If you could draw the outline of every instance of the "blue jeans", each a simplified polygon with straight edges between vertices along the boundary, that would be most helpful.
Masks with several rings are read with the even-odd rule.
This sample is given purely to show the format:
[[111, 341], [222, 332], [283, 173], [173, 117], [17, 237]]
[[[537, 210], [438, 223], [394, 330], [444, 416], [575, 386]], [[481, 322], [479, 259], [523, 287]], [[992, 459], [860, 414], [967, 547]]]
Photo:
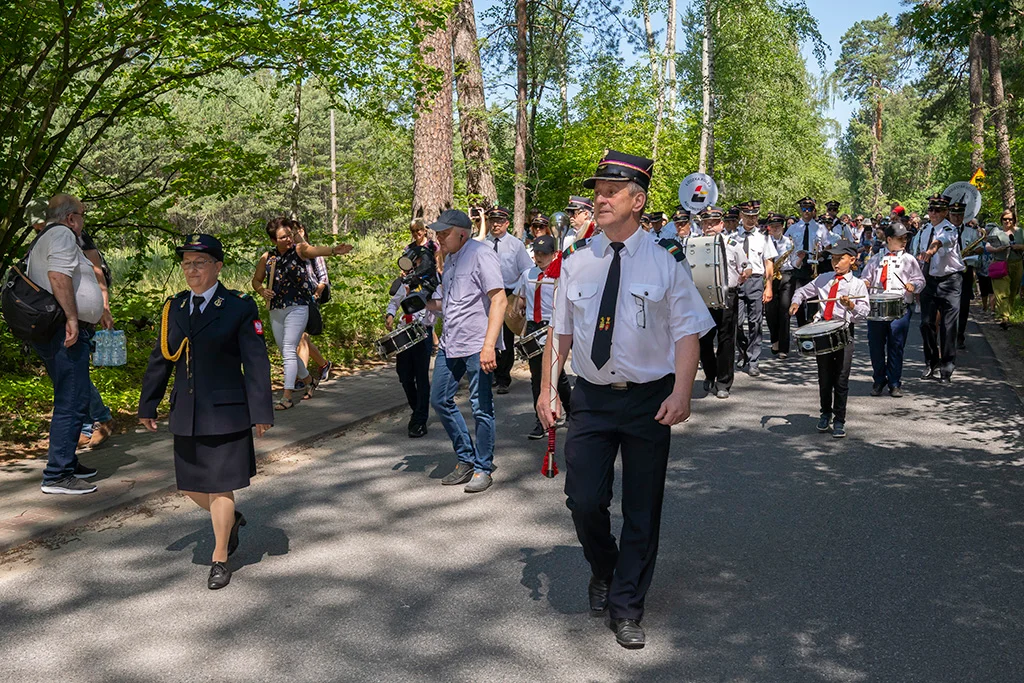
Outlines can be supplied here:
[[890, 322], [880, 321], [868, 321], [868, 340], [872, 367], [873, 385], [878, 386], [886, 385], [890, 388], [901, 386], [905, 346], [914, 307], [912, 303], [901, 318]]
[[[480, 371], [480, 353], [463, 358], [447, 358], [443, 349], [439, 349], [436, 357], [430, 397], [431, 404], [450, 438], [459, 461], [473, 465], [475, 471], [491, 474], [495, 437], [495, 420], [490, 376]], [[463, 375], [467, 376], [469, 382], [470, 402], [474, 418], [476, 438], [475, 446], [466, 422], [456, 404], [454, 398]]]
[[62, 325], [46, 344], [33, 344], [34, 349], [43, 361], [53, 385], [54, 406], [49, 433], [48, 462], [43, 475], [43, 483], [52, 483], [73, 474], [78, 461], [75, 453], [82, 426], [87, 419], [90, 400], [90, 345], [91, 331], [80, 328], [77, 342], [69, 348], [64, 347], [65, 329]]
[[109, 408], [104, 404], [103, 400], [90, 378], [90, 398], [88, 408], [87, 419], [83, 424], [80, 433], [90, 438], [94, 430], [95, 423], [100, 422], [106, 423], [112, 419], [112, 414]]

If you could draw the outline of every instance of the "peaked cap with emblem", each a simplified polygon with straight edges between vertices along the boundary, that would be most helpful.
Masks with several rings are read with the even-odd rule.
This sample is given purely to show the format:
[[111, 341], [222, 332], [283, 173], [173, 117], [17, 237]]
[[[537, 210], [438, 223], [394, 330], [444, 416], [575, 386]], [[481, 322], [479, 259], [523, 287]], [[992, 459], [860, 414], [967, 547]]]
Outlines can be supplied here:
[[175, 248], [176, 253], [181, 256], [186, 252], [192, 252], [205, 253], [209, 255], [217, 261], [223, 262], [224, 256], [223, 248], [220, 242], [216, 237], [206, 234], [195, 233], [186, 238], [185, 244]]
[[957, 201], [949, 203], [949, 209], [950, 213], [963, 215], [966, 210], [966, 204], [961, 201]]
[[578, 210], [582, 209], [592, 211], [594, 210], [593, 202], [589, 199], [579, 196], [570, 196], [568, 204], [565, 210], [568, 211]]
[[739, 206], [740, 211], [745, 215], [758, 215], [760, 211], [760, 200], [748, 200], [741, 203]]
[[929, 210], [935, 209], [942, 210], [950, 208], [950, 198], [944, 195], [938, 193], [927, 198], [929, 205]]
[[806, 196], [796, 202], [797, 206], [803, 207], [804, 206], [808, 206], [816, 208], [816, 203], [814, 199], [810, 196]]
[[841, 205], [837, 200], [831, 200], [826, 203], [826, 209], [838, 211]]
[[628, 182], [636, 182], [646, 192], [649, 188], [654, 164], [653, 160], [612, 150], [605, 150], [603, 157], [599, 162], [595, 174], [583, 182], [583, 186], [588, 189], [594, 189], [597, 180], [604, 180]]
[[486, 211], [486, 217], [494, 219], [503, 219], [508, 220], [511, 214], [508, 209], [500, 206], [496, 206]]
[[782, 214], [776, 213], [770, 213], [767, 219], [767, 223], [770, 225], [777, 224], [783, 224], [786, 219]]
[[550, 225], [550, 220], [546, 215], [542, 214], [537, 214], [531, 221], [531, 226], [536, 225], [542, 226], [546, 227]]
[[702, 220], [710, 219], [711, 220], [717, 220], [723, 218], [723, 210], [719, 207], [715, 205], [712, 205], [705, 208], [700, 214]]
[[738, 220], [740, 215], [740, 206], [731, 206], [725, 214], [725, 220]]
[[665, 216], [664, 212], [656, 211], [649, 214], [652, 221], [659, 222], [665, 220]]

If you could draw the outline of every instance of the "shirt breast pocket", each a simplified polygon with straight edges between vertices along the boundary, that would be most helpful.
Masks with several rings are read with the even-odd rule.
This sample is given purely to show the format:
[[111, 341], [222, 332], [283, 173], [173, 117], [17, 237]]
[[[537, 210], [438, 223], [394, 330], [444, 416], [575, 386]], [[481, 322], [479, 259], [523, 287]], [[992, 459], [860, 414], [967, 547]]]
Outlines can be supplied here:
[[566, 296], [573, 308], [573, 315], [577, 322], [583, 322], [592, 321], [595, 326], [599, 303], [597, 295], [599, 285], [591, 283], [573, 283], [567, 286]]
[[629, 289], [633, 305], [627, 316], [633, 326], [638, 329], [646, 329], [655, 322], [662, 309], [667, 289], [663, 286], [651, 284], [630, 284]]

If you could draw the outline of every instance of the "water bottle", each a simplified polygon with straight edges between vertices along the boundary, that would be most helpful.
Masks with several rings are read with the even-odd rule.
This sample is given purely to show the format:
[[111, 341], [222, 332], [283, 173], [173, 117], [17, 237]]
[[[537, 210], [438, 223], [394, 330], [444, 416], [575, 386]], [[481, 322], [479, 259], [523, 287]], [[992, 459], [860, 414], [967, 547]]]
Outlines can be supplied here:
[[111, 365], [116, 366], [122, 366], [127, 364], [127, 354], [125, 333], [119, 329], [112, 331], [113, 342], [111, 357]]
[[97, 330], [94, 336], [94, 340], [93, 365], [97, 367], [107, 366], [106, 360], [108, 355], [107, 348], [107, 340], [108, 334], [106, 330]]
[[98, 330], [95, 335], [95, 351], [93, 355], [93, 365], [97, 367], [114, 366], [121, 366], [127, 363], [126, 339], [123, 331], [117, 330], [110, 331], [106, 330]]

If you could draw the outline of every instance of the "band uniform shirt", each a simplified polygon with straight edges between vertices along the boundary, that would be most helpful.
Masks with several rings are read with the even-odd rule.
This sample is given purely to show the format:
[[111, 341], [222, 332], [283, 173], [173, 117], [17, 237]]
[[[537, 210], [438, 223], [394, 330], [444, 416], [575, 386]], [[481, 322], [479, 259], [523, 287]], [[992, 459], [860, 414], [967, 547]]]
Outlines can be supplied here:
[[563, 251], [576, 241], [578, 232], [575, 228], [569, 227], [564, 234], [560, 242], [562, 252]]
[[526, 304], [525, 313], [526, 320], [533, 321], [535, 308], [535, 294], [538, 286], [541, 292], [541, 321], [550, 321], [554, 300], [556, 279], [545, 278], [542, 284], [538, 285], [537, 282], [543, 272], [537, 265], [523, 272], [516, 286], [514, 293], [522, 297]]
[[54, 272], [71, 278], [77, 311], [79, 320], [89, 324], [99, 323], [104, 311], [102, 290], [97, 280], [93, 264], [85, 255], [79, 245], [78, 239], [70, 227], [58, 224], [40, 236], [29, 253], [27, 275], [31, 281], [52, 294], [52, 286], [47, 273]]
[[190, 303], [189, 310], [190, 314], [194, 312], [197, 296], [203, 298], [202, 302], [199, 306], [200, 313], [204, 313], [212, 300], [217, 289], [220, 285], [218, 280], [212, 287], [198, 295], [192, 293], [190, 297]]
[[963, 250], [979, 238], [982, 234], [975, 228], [965, 224], [962, 229], [959, 236], [958, 244], [962, 260], [964, 263], [965, 267], [971, 267], [978, 268], [981, 254], [977, 254], [970, 256], [963, 256]]
[[425, 308], [413, 314], [406, 314], [400, 310], [401, 301], [405, 299], [411, 293], [408, 285], [402, 284], [398, 291], [391, 299], [384, 314], [393, 316], [401, 321], [403, 325], [415, 322], [421, 324], [429, 329], [433, 328], [437, 317], [436, 313]]
[[[915, 295], [920, 293], [925, 285], [925, 279], [919, 263], [915, 257], [904, 250], [894, 252], [884, 249], [870, 258], [865, 266], [861, 276], [872, 288], [880, 288], [883, 268], [888, 266], [885, 289], [885, 293], [903, 293], [905, 303], [914, 304]], [[903, 283], [914, 285], [915, 293], [907, 292]], [[872, 289], [871, 291], [880, 291], [880, 289]]]
[[[801, 220], [789, 227], [785, 234], [792, 239], [796, 250], [794, 257], [796, 256], [796, 252], [804, 251], [805, 237], [806, 233], [806, 249], [807, 255], [804, 260], [804, 265], [809, 264], [814, 257], [815, 251], [821, 251], [829, 240], [829, 232], [825, 227], [813, 220], [808, 223]], [[797, 260], [794, 258], [794, 265]]]
[[[448, 358], [465, 358], [481, 352], [486, 335], [490, 305], [489, 291], [505, 288], [500, 264], [491, 241], [467, 240], [459, 251], [447, 255], [441, 284], [433, 298], [441, 300], [444, 323], [440, 340], [440, 347]], [[504, 350], [503, 336], [499, 333], [495, 350]], [[525, 258], [525, 247], [516, 239], [519, 244]]]
[[939, 249], [926, 265], [927, 269], [926, 274], [935, 277], [942, 277], [966, 270], [965, 269], [958, 244], [958, 230], [948, 220], [944, 220], [934, 227], [929, 223], [921, 230], [918, 248], [921, 254], [925, 253], [934, 241], [939, 241], [941, 245]]
[[728, 288], [734, 290], [739, 286], [741, 277], [750, 265], [743, 251], [741, 242], [737, 241], [736, 237], [736, 233], [728, 234], [722, 233], [724, 238], [726, 253], [726, 260], [728, 280]]
[[[522, 240], [507, 232], [499, 239], [489, 234], [486, 239], [485, 246], [495, 252], [500, 261], [500, 270], [505, 290], [514, 288], [522, 272], [532, 266], [533, 262]], [[497, 247], [495, 251], [495, 243]]]
[[[863, 280], [854, 277], [852, 273], [848, 273], [841, 277], [835, 297], [837, 299], [833, 308], [833, 320], [844, 320], [851, 323], [865, 320], [870, 310], [867, 287]], [[830, 298], [830, 294], [833, 283], [837, 279], [834, 272], [828, 272], [820, 275], [812, 281], [797, 289], [792, 300], [792, 305], [801, 305], [809, 299], [819, 299], [819, 309], [814, 321], [822, 320], [826, 304], [824, 300]], [[855, 307], [852, 311], [842, 304], [837, 298], [844, 296], [859, 297], [851, 300]]]
[[855, 241], [851, 230], [849, 226], [837, 220], [829, 231], [829, 246], [834, 246], [839, 240], [844, 239], [853, 242]]
[[737, 236], [737, 241], [742, 250], [746, 239], [747, 250], [745, 255], [754, 276], [764, 276], [766, 272], [765, 265], [765, 259], [773, 259], [779, 255], [771, 238], [755, 228], [748, 232], [742, 229]]
[[783, 262], [778, 270], [782, 272], [789, 272], [795, 269], [796, 252], [793, 241], [790, 237], [784, 234], [778, 239], [770, 237], [776, 252], [776, 258], [790, 250], [790, 253]]
[[620, 253], [621, 275], [612, 334], [611, 357], [600, 370], [590, 357], [597, 328], [600, 304], [614, 252], [606, 235], [602, 233], [564, 260], [556, 296], [553, 326], [555, 334], [573, 336], [572, 368], [577, 375], [594, 384], [605, 385], [622, 382], [652, 382], [675, 372], [674, 343], [690, 334], [702, 335], [713, 328], [715, 324], [697, 290], [685, 260], [680, 262], [663, 247], [653, 242], [645, 231], [639, 228], [625, 241]]

